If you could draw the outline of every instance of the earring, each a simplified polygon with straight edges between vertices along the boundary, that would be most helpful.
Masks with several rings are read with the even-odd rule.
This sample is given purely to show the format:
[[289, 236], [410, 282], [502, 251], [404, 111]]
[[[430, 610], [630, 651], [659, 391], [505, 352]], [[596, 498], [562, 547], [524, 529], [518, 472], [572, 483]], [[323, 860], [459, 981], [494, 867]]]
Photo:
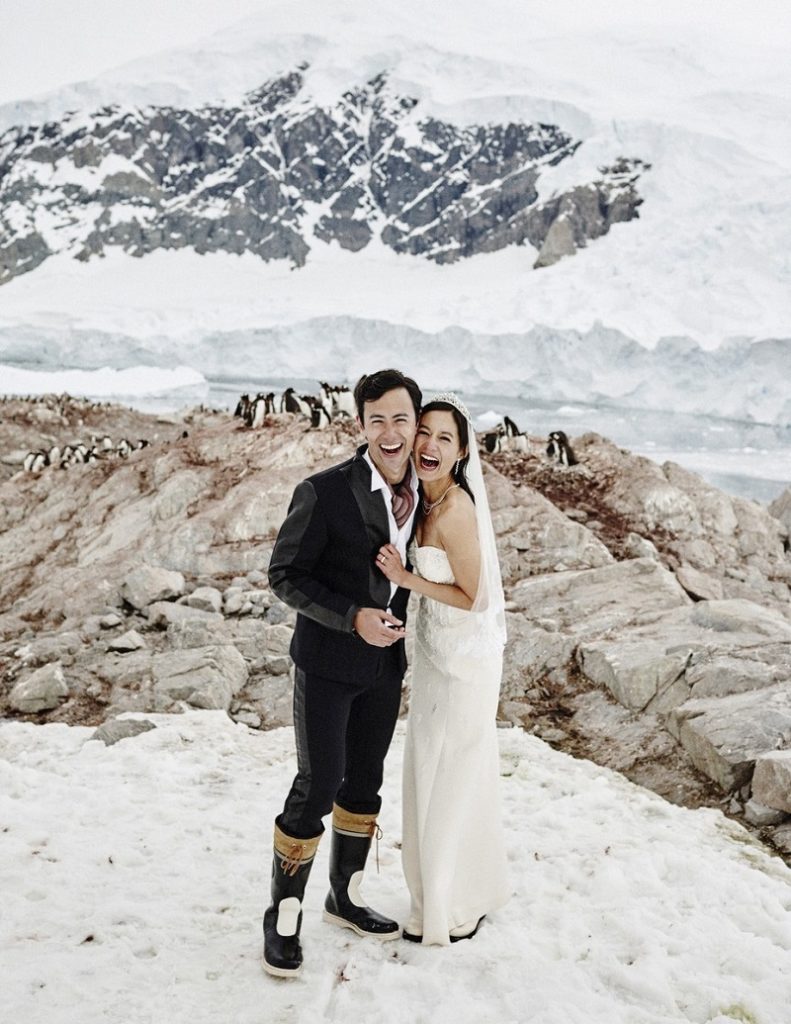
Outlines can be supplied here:
[[455, 464], [454, 471], [454, 476], [458, 475], [459, 467], [461, 459], [457, 459]]

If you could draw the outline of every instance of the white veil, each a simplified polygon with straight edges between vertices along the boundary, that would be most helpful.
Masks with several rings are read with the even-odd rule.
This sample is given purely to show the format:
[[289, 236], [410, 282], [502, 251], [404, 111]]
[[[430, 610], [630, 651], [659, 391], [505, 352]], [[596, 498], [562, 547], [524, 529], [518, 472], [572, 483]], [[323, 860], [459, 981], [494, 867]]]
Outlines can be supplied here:
[[462, 414], [467, 422], [469, 459], [466, 469], [466, 478], [474, 499], [478, 537], [480, 549], [480, 571], [478, 588], [471, 612], [480, 616], [479, 625], [493, 642], [502, 646], [506, 640], [504, 596], [495, 536], [491, 514], [475, 432], [469, 412], [455, 393], [442, 393], [432, 397], [431, 402], [443, 402], [452, 406]]

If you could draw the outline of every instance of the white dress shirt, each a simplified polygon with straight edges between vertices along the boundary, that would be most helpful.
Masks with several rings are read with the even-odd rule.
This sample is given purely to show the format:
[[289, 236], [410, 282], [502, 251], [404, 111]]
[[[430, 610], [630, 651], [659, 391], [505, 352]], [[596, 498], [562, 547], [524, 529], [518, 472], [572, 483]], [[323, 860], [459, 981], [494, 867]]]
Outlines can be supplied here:
[[[417, 474], [410, 458], [409, 465], [411, 469], [411, 487], [414, 498], [412, 511], [400, 529], [396, 522], [392, 507], [392, 491], [371, 458], [367, 449], [363, 456], [371, 469], [371, 491], [383, 490], [383, 497], [388, 517], [390, 532], [390, 543], [396, 547], [402, 559], [402, 563], [406, 564], [406, 549], [419, 501]], [[390, 602], [396, 593], [397, 585], [391, 581]]]

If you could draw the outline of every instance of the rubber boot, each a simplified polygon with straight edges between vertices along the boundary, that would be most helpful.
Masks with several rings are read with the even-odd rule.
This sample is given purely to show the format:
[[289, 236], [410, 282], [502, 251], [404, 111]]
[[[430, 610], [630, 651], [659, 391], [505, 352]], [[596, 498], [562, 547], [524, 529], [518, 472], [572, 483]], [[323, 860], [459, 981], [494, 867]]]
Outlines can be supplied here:
[[365, 865], [373, 836], [380, 837], [375, 815], [353, 814], [334, 804], [333, 811], [332, 843], [330, 858], [330, 891], [327, 895], [323, 917], [327, 921], [352, 930], [361, 936], [370, 936], [383, 940], [397, 939], [400, 935], [400, 928], [397, 922], [385, 917], [368, 907], [361, 896], [360, 891]]
[[302, 899], [321, 836], [305, 839], [290, 837], [275, 824], [271, 890], [271, 903], [265, 912], [263, 921], [264, 939], [263, 967], [269, 974], [280, 977], [296, 976], [301, 970], [303, 958], [299, 936], [302, 922]]

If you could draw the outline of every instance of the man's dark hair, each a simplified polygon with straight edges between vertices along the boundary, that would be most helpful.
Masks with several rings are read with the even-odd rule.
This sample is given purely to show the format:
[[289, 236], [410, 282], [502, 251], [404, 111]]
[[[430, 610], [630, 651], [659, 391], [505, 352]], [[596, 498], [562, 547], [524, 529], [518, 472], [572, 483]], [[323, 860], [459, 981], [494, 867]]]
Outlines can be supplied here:
[[420, 413], [422, 401], [422, 393], [416, 382], [399, 371], [391, 368], [378, 371], [369, 375], [363, 375], [358, 381], [354, 389], [354, 399], [360, 420], [364, 423], [364, 403], [372, 401], [376, 401], [389, 391], [401, 388], [406, 389], [411, 399], [417, 420]]

